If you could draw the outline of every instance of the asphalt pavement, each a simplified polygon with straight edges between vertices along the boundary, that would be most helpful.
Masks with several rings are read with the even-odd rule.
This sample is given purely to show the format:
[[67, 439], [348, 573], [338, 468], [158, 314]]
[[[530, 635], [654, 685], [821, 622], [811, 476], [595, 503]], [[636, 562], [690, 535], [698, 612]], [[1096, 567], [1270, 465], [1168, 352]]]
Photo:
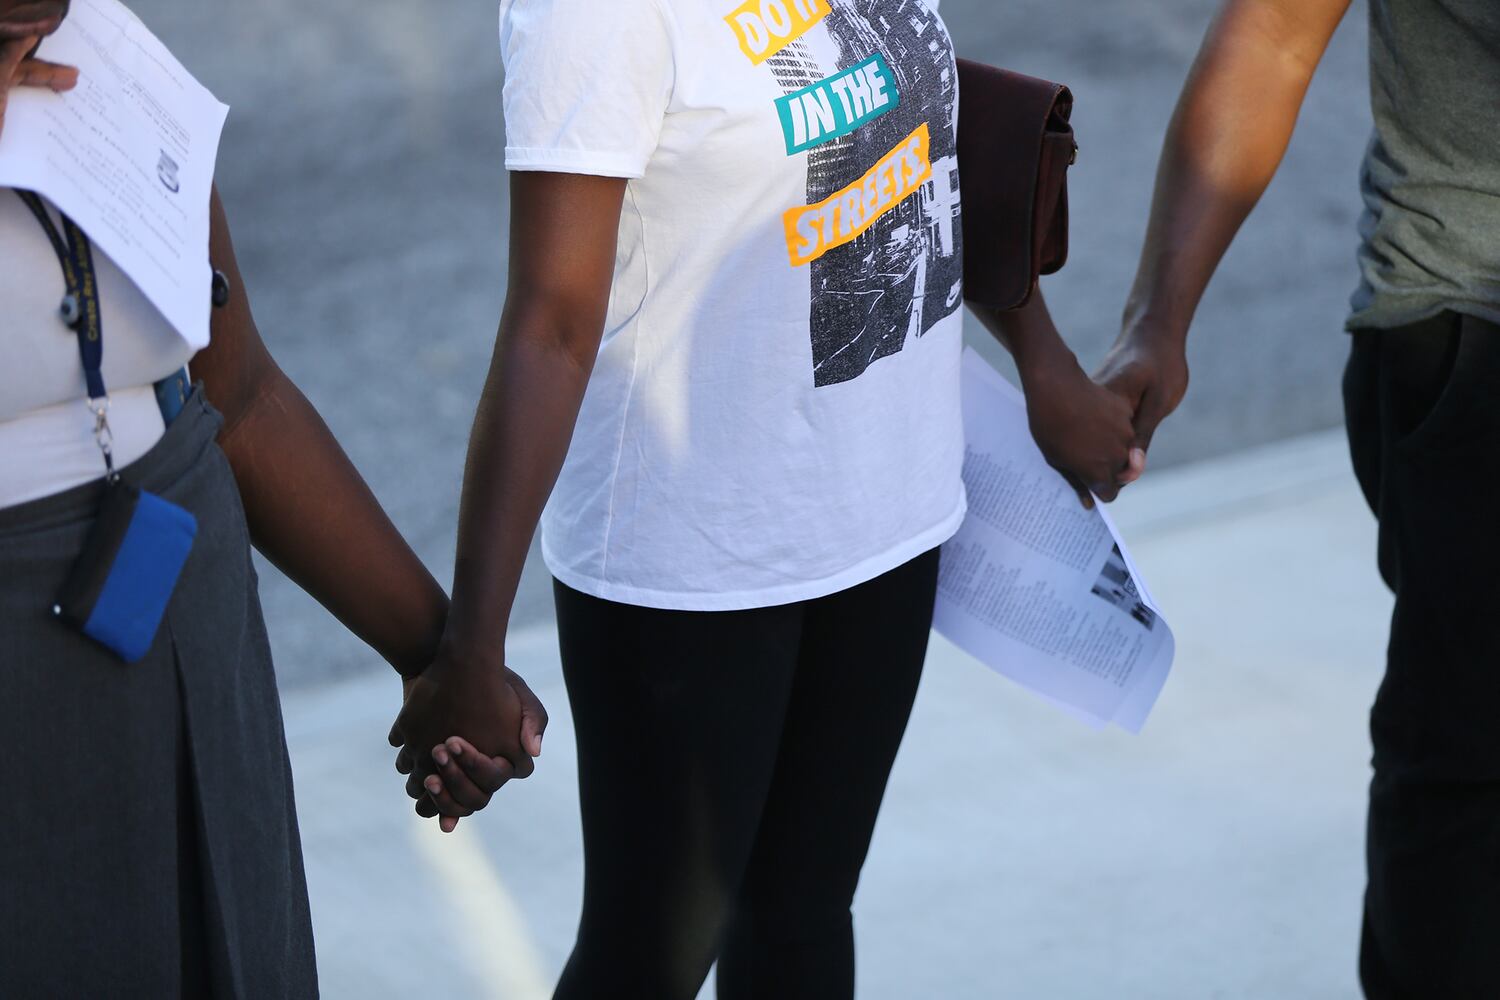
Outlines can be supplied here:
[[[1356, 1000], [1365, 787], [1369, 779], [1366, 713], [1380, 674], [1390, 600], [1374, 570], [1375, 527], [1349, 471], [1341, 435], [1325, 433], [1166, 471], [1116, 506], [1118, 521], [1179, 642], [1176, 667], [1142, 735], [1092, 731], [936, 638], [856, 900], [859, 1000]], [[553, 719], [535, 776], [505, 789], [489, 810], [447, 839], [412, 814], [383, 738], [400, 696], [393, 679], [376, 676], [288, 694], [286, 706], [324, 993], [331, 1000], [394, 1000], [425, 995], [470, 1000], [545, 1000], [566, 957], [579, 919], [582, 878], [575, 752], [553, 629], [539, 624], [514, 635], [510, 657], [549, 706]]]
[[[496, 4], [270, 0], [247, 3], [135, 0], [132, 7], [221, 98], [232, 105], [217, 174], [260, 326], [275, 355], [319, 407], [393, 516], [441, 581], [450, 579], [463, 451], [505, 293], [508, 221]], [[1151, 459], [1156, 469], [1338, 424], [1337, 381], [1346, 346], [1340, 330], [1353, 280], [1358, 163], [1369, 128], [1363, 2], [1357, 2], [1318, 75], [1281, 175], [1231, 252], [1203, 307], [1192, 346], [1193, 386], [1182, 412], [1158, 435]], [[1215, 5], [1211, 0], [944, 0], [941, 7], [962, 54], [1065, 82], [1074, 89], [1081, 157], [1072, 174], [1073, 252], [1069, 268], [1045, 285], [1060, 325], [1086, 365], [1097, 364], [1114, 335], [1139, 248], [1160, 140], [1183, 78]], [[283, 683], [297, 687], [379, 669], [368, 652], [269, 568], [262, 584]], [[516, 627], [547, 621], [551, 606], [545, 571], [533, 557], [514, 613]], [[994, 359], [1000, 352], [971, 329], [971, 339]]]

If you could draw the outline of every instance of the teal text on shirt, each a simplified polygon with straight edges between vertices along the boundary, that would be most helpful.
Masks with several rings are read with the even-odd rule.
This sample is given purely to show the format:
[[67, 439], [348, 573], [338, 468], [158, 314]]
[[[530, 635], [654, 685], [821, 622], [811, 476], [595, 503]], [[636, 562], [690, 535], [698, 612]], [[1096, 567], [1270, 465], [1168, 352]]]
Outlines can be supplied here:
[[853, 132], [863, 125], [896, 108], [900, 102], [900, 96], [890, 70], [882, 56], [878, 53], [861, 63], [811, 86], [787, 95], [776, 102], [789, 156]]

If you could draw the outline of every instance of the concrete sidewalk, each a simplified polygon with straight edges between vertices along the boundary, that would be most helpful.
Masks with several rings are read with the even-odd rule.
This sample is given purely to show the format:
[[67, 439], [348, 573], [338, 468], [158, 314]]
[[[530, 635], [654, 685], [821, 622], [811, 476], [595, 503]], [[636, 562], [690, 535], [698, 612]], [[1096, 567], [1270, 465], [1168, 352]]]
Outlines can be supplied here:
[[[1090, 732], [941, 641], [935, 641], [911, 730], [898, 764], [858, 901], [860, 997], [869, 1000], [1002, 998], [1106, 1000], [1333, 1000], [1357, 997], [1355, 977], [1367, 756], [1366, 713], [1381, 671], [1390, 599], [1375, 576], [1373, 523], [1349, 473], [1341, 435], [1325, 434], [1147, 477], [1114, 511], [1179, 640], [1175, 672], [1143, 736]], [[506, 790], [489, 812], [447, 839], [411, 814], [384, 739], [400, 693], [388, 675], [290, 695], [286, 704], [325, 996], [545, 999], [570, 945], [580, 901], [581, 867], [571, 725], [550, 627], [513, 637], [511, 658], [549, 705], [553, 720], [537, 777]]]

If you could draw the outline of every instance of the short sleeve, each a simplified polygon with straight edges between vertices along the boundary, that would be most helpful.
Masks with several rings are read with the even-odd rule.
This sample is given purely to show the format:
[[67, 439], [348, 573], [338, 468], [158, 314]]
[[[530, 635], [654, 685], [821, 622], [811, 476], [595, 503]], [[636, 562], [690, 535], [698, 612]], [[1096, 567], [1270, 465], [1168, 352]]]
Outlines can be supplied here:
[[658, 0], [504, 0], [501, 7], [500, 40], [505, 72], [503, 98], [506, 133], [506, 168], [519, 171], [551, 171], [631, 178], [642, 176], [659, 140], [675, 79], [672, 35]]

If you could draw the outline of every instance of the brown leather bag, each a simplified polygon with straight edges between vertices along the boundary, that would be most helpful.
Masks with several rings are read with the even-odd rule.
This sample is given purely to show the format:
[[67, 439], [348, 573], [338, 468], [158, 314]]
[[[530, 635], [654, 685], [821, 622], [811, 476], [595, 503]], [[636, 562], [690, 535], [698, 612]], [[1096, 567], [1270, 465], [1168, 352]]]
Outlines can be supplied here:
[[1060, 271], [1068, 256], [1067, 172], [1079, 150], [1069, 121], [1074, 100], [1067, 87], [968, 60], [958, 59], [960, 113], [957, 144], [961, 186], [966, 300], [1004, 310], [1019, 309], [1029, 301], [1040, 275]]

